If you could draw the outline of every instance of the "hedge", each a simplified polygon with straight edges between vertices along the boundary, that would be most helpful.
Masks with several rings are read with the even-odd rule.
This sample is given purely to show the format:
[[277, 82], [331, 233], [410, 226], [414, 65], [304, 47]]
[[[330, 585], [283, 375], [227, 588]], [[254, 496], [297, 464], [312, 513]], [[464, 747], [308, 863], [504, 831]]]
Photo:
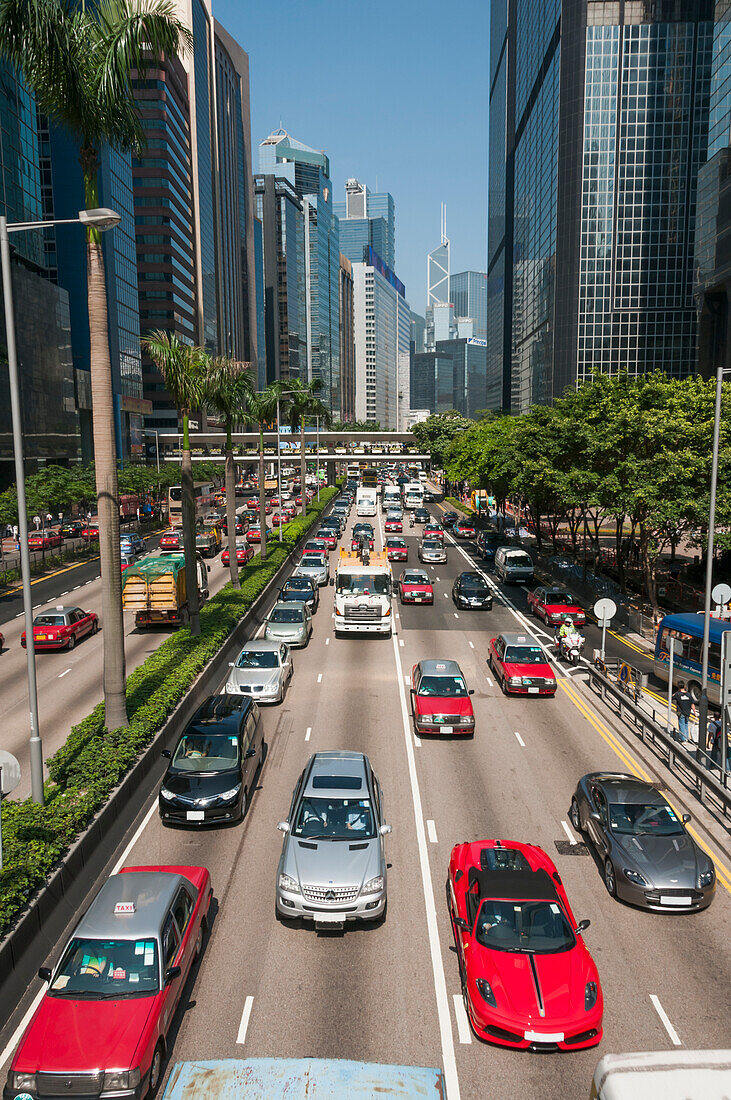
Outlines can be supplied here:
[[85, 827], [185, 695], [200, 672], [217, 653], [251, 605], [279, 569], [300, 538], [309, 530], [338, 489], [321, 490], [321, 499], [313, 501], [304, 517], [300, 516], [284, 526], [281, 545], [276, 536], [268, 541], [268, 556], [264, 563], [258, 555], [240, 570], [241, 587], [238, 591], [228, 584], [200, 608], [201, 634], [195, 638], [183, 627], [167, 639], [126, 680], [129, 727], [111, 731], [104, 728], [104, 705], [100, 702], [88, 716], [72, 729], [64, 745], [46, 761], [50, 777], [45, 786], [47, 803], [41, 807], [29, 799], [5, 802], [2, 810], [3, 866], [0, 876], [0, 933], [5, 931], [66, 850]]

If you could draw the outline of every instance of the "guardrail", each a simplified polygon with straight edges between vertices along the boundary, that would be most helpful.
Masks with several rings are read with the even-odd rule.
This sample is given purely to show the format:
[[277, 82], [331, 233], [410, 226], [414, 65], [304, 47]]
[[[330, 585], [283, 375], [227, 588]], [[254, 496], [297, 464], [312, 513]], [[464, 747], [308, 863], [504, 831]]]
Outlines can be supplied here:
[[656, 719], [654, 706], [651, 715], [642, 710], [635, 684], [627, 688], [620, 682], [612, 680], [599, 666], [588, 665], [589, 682], [592, 689], [601, 696], [602, 700], [616, 709], [620, 718], [629, 725], [644, 744], [649, 745], [671, 770], [689, 777], [701, 802], [713, 803], [727, 817], [731, 808], [731, 773], [713, 761], [709, 754], [700, 746], [695, 749], [697, 756], [691, 756]]

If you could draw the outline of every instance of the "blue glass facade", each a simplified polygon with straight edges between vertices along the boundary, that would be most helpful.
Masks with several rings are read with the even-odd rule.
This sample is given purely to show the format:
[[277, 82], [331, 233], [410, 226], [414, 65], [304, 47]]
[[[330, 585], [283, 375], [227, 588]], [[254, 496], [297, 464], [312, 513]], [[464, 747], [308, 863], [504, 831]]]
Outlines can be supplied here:
[[346, 201], [334, 203], [334, 211], [340, 222], [340, 250], [352, 263], [361, 262], [364, 248], [371, 246], [391, 270], [395, 269], [395, 205], [391, 193], [373, 193], [357, 180], [352, 179], [346, 182]]
[[487, 276], [485, 272], [467, 271], [450, 275], [450, 300], [454, 306], [456, 317], [472, 318], [474, 322], [474, 336], [485, 339], [487, 335]]
[[197, 221], [200, 274], [199, 301], [202, 329], [198, 340], [212, 355], [219, 352], [216, 255], [216, 223], [214, 185], [213, 128], [213, 76], [211, 72], [212, 32], [210, 18], [201, 0], [192, 0], [192, 28], [194, 37], [193, 70], [195, 113], [195, 147], [197, 179]]

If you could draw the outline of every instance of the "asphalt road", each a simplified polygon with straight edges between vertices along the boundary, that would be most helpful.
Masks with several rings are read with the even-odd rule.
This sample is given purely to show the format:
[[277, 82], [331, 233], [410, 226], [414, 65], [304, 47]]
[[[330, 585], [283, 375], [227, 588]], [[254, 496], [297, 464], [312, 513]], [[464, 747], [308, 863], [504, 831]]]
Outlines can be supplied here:
[[[514, 611], [498, 596], [492, 612], [456, 612], [450, 596], [452, 580], [469, 562], [452, 543], [447, 564], [430, 568], [436, 591], [435, 606], [399, 607], [394, 638], [334, 638], [329, 590], [323, 590], [311, 645], [295, 655], [295, 675], [284, 702], [263, 712], [269, 751], [244, 823], [231, 828], [196, 831], [162, 829], [153, 795], [109, 859], [107, 872], [120, 865], [204, 863], [211, 870], [215, 893], [214, 920], [202, 959], [188, 985], [170, 1037], [171, 1060], [251, 1056], [330, 1057], [444, 1066], [450, 1099], [484, 1097], [586, 1100], [597, 1059], [609, 1051], [674, 1049], [673, 1034], [684, 1048], [728, 1046], [731, 897], [721, 883], [711, 909], [689, 917], [639, 912], [609, 898], [596, 863], [568, 824], [567, 811], [578, 776], [593, 769], [638, 767], [668, 783], [677, 805], [692, 813], [699, 838], [729, 868], [728, 835], [632, 738], [614, 730], [586, 704], [590, 722], [574, 703], [576, 690], [563, 673], [555, 700], [505, 698], [493, 682], [485, 660], [487, 639], [502, 629], [517, 629]], [[449, 852], [454, 843], [489, 837], [529, 841], [543, 845], [559, 867], [576, 917], [592, 920], [584, 939], [598, 965], [605, 996], [604, 1039], [600, 1047], [586, 1052], [546, 1055], [516, 1053], [487, 1045], [470, 1034], [461, 1004], [459, 976], [444, 895]], [[389, 908], [383, 925], [329, 934], [285, 927], [274, 920], [274, 885], [281, 840], [275, 824], [287, 814], [294, 783], [312, 751], [345, 747], [367, 752], [383, 786], [386, 815], [394, 830], [387, 840]], [[477, 730], [473, 741], [415, 740], [407, 718], [407, 677], [418, 658], [442, 656], [458, 660], [474, 695]], [[11, 1013], [1, 1005], [0, 1062], [10, 1054], [19, 1024], [41, 987], [37, 981]], [[406, 528], [413, 565], [418, 539]]]

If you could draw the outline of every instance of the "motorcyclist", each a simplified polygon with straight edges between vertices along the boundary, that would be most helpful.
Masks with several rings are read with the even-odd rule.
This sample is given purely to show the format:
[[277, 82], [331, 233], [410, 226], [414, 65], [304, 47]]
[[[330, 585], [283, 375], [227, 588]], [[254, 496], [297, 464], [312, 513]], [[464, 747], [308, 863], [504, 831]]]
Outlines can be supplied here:
[[409, 522], [410, 528], [413, 528], [415, 524], [415, 520], [414, 513], [413, 510], [410, 514], [410, 520]]

